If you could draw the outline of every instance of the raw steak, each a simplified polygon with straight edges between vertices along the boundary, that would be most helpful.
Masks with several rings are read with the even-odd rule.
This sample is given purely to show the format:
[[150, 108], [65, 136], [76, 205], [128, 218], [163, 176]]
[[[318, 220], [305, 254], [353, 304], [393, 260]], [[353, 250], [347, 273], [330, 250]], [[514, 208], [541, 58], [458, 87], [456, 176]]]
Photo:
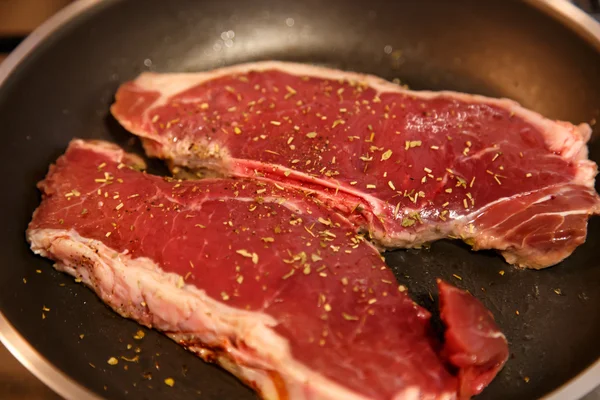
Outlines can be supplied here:
[[163, 74], [145, 73], [120, 88], [112, 112], [125, 128], [142, 138], [147, 154], [172, 161], [173, 165], [193, 169], [208, 168], [229, 176], [254, 177], [314, 190], [320, 198], [350, 217], [382, 247], [416, 247], [440, 238], [460, 238], [476, 249], [498, 249], [509, 263], [540, 269], [560, 262], [585, 241], [588, 216], [599, 212], [599, 198], [593, 187], [597, 165], [588, 159], [586, 143], [591, 133], [590, 126], [551, 121], [512, 102], [450, 92], [414, 92], [374, 77], [298, 64], [263, 62], [192, 74]]
[[40, 185], [44, 197], [26, 233], [34, 252], [55, 260], [57, 268], [81, 279], [118, 313], [160, 330], [201, 357], [220, 364], [269, 399], [443, 399], [466, 398], [483, 390], [508, 358], [507, 344], [489, 312], [472, 296], [440, 281], [441, 316], [447, 327], [444, 349], [431, 333], [429, 313], [412, 301], [382, 260], [376, 249], [359, 235], [347, 219], [319, 205], [311, 196], [279, 185], [253, 180], [223, 180], [181, 181], [153, 176], [137, 171], [144, 162], [109, 143], [75, 140]]

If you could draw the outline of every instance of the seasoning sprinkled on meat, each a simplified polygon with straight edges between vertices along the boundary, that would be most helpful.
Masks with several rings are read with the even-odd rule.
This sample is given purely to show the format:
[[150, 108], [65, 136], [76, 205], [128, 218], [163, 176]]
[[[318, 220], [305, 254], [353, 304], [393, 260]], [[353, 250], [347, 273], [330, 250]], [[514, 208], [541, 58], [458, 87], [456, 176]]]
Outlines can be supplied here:
[[[448, 327], [446, 351], [431, 333], [430, 314], [411, 300], [405, 287], [399, 286], [377, 251], [345, 217], [324, 206], [303, 191], [256, 180], [209, 179], [189, 181], [153, 176], [139, 171], [141, 160], [108, 143], [75, 140], [39, 185], [44, 198], [26, 231], [33, 252], [54, 260], [56, 269], [69, 273], [94, 290], [113, 310], [146, 326], [166, 332], [173, 339], [206, 360], [219, 363], [269, 399], [363, 399], [426, 398], [453, 399], [479, 393], [505, 363], [508, 353], [506, 341], [488, 312], [477, 300], [452, 286], [441, 283], [442, 316]], [[114, 366], [120, 361], [112, 356], [107, 362]], [[141, 340], [145, 335], [139, 330], [133, 339]], [[176, 381], [166, 379], [164, 383], [172, 387]], [[123, 359], [124, 363], [137, 362], [136, 358]]]
[[[600, 211], [600, 200], [593, 187], [597, 166], [587, 158], [587, 144], [591, 131], [588, 125], [551, 121], [510, 101], [449, 92], [414, 92], [376, 77], [299, 64], [275, 62], [260, 62], [189, 74], [144, 74], [120, 87], [112, 112], [125, 128], [142, 138], [147, 153], [188, 169], [207, 168], [229, 176], [252, 177], [308, 190], [325, 202], [348, 216], [383, 248], [416, 247], [441, 238], [459, 238], [477, 249], [497, 249], [509, 263], [532, 268], [543, 268], [560, 262], [585, 241], [588, 217]], [[231, 134], [231, 127], [238, 128], [241, 134]], [[176, 121], [168, 126], [161, 121]]]

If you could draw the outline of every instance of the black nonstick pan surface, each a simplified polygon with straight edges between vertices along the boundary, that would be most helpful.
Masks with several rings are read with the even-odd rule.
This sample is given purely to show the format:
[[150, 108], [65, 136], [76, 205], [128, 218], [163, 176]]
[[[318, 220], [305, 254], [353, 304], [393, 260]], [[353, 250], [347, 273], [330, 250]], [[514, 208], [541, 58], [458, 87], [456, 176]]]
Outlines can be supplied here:
[[[395, 78], [415, 89], [448, 89], [514, 99], [551, 118], [594, 123], [600, 116], [600, 27], [566, 1], [468, 0], [368, 0], [299, 0], [293, 1], [251, 0], [84, 0], [71, 6], [37, 31], [0, 67], [0, 168], [4, 190], [0, 197], [2, 265], [0, 271], [0, 337], [20, 360], [61, 395], [75, 399], [97, 396], [118, 399], [256, 399], [255, 394], [223, 370], [205, 363], [160, 334], [117, 316], [99, 301], [91, 291], [51, 268], [51, 263], [30, 253], [23, 234], [40, 197], [35, 185], [73, 137], [107, 139], [139, 153], [140, 145], [109, 116], [109, 108], [118, 85], [144, 71], [198, 71], [246, 61], [273, 59], [312, 63]], [[418, 302], [434, 311], [436, 307], [435, 277], [441, 277], [474, 294], [492, 311], [510, 342], [511, 356], [500, 376], [477, 398], [488, 399], [578, 398], [600, 383], [600, 217], [591, 218], [587, 242], [562, 264], [542, 271], [519, 270], [506, 264], [499, 255], [489, 252], [474, 253], [460, 243], [445, 241], [434, 243], [429, 250], [388, 252], [385, 257], [400, 282], [408, 286]], [[599, 128], [595, 126], [589, 157], [600, 162]], [[109, 357], [133, 359], [137, 354], [137, 361], [108, 365]], [[152, 173], [165, 173], [163, 165], [154, 161]], [[132, 338], [140, 328], [146, 335], [141, 341]], [[176, 382], [172, 388], [163, 383], [169, 376]]]

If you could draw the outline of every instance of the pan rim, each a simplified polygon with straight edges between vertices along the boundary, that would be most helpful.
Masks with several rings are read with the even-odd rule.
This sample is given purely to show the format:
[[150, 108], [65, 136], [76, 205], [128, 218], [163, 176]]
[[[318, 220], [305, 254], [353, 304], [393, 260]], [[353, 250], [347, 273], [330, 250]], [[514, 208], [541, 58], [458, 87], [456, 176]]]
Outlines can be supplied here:
[[[69, 400], [77, 400], [81, 399], [98, 400], [102, 398], [70, 377], [43, 357], [17, 330], [0, 309], [0, 341], [19, 362], [37, 378], [62, 397]], [[37, 28], [0, 64], [0, 88], [12, 74], [35, 49], [66, 23], [103, 2], [99, 0], [79, 0], [68, 5], [50, 18]], [[600, 53], [600, 23], [568, 1], [560, 0], [523, 0], [527, 3], [551, 17], [558, 19], [595, 47]], [[542, 400], [559, 400], [567, 398], [580, 399], [600, 385], [600, 358], [579, 374], [542, 398]]]
[[46, 359], [32, 346], [21, 335], [10, 323], [6, 317], [0, 311], [0, 341], [19, 362], [36, 377], [58, 394], [63, 397], [70, 400], [78, 399], [93, 400], [100, 400], [101, 398], [62, 372]]

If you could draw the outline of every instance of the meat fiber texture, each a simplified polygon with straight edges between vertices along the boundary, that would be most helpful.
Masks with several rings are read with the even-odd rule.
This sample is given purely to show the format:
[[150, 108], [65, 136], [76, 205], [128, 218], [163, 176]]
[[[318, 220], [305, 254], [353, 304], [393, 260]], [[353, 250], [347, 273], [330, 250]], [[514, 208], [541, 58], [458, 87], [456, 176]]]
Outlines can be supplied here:
[[74, 140], [39, 185], [44, 197], [29, 226], [27, 236], [33, 251], [56, 262], [55, 267], [80, 279], [119, 314], [159, 330], [204, 359], [220, 364], [268, 399], [329, 399], [333, 400], [398, 399], [463, 399], [480, 392], [502, 367], [508, 356], [507, 342], [488, 311], [474, 297], [439, 280], [441, 317], [446, 326], [444, 348], [432, 333], [429, 313], [410, 299], [404, 286], [399, 286], [376, 249], [358, 233], [348, 218], [320, 205], [314, 197], [292, 188], [255, 180], [206, 179], [189, 182], [140, 173], [144, 161], [107, 142]]
[[509, 263], [531, 268], [543, 268], [560, 262], [585, 241], [588, 216], [600, 212], [599, 198], [593, 187], [598, 166], [587, 158], [587, 144], [591, 131], [588, 125], [551, 121], [510, 101], [450, 92], [410, 91], [376, 77], [293, 63], [260, 62], [219, 69], [211, 72], [184, 74], [145, 73], [120, 87], [112, 112], [124, 127], [142, 138], [147, 154], [168, 160], [175, 166], [193, 170], [210, 169], [225, 175], [256, 178], [311, 190], [324, 201], [349, 217], [383, 248], [416, 247], [441, 238], [460, 238], [476, 249], [497, 249]]

